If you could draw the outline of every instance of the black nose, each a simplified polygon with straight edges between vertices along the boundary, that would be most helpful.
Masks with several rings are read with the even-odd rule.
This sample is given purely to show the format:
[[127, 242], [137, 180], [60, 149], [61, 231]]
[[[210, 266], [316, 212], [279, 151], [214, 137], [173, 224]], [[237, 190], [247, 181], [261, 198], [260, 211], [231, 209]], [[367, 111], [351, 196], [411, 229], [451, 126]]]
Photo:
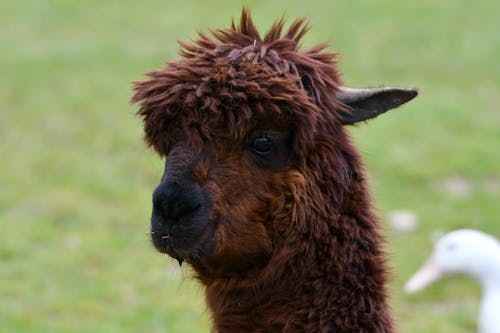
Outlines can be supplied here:
[[165, 182], [159, 185], [153, 192], [153, 216], [157, 222], [163, 225], [172, 225], [180, 222], [184, 218], [196, 212], [202, 207], [203, 201], [203, 196], [200, 187], [196, 184], [184, 186], [174, 183]]

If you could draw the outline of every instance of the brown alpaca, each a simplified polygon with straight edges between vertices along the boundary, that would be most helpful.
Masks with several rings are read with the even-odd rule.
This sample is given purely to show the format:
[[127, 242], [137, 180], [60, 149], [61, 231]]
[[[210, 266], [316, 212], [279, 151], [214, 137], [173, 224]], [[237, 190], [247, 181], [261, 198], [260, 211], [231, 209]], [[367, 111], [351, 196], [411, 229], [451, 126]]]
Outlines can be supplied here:
[[145, 140], [167, 161], [160, 185], [154, 190], [151, 223], [152, 242], [158, 250], [192, 266], [198, 278], [206, 288], [206, 297], [216, 332], [394, 332], [386, 298], [386, 268], [377, 219], [373, 212], [360, 158], [344, 126], [375, 117], [412, 99], [418, 93], [411, 89], [385, 88], [356, 90], [342, 87], [334, 62], [335, 54], [325, 51], [325, 44], [305, 51], [299, 50], [299, 42], [308, 29], [303, 20], [296, 20], [284, 34], [282, 21], [277, 21], [262, 39], [245, 9], [239, 26], [214, 31], [211, 37], [203, 34], [192, 44], [181, 44], [181, 60], [167, 63], [165, 67], [148, 73], [149, 80], [135, 83], [135, 95], [131, 101], [140, 103], [139, 115], [144, 118]]

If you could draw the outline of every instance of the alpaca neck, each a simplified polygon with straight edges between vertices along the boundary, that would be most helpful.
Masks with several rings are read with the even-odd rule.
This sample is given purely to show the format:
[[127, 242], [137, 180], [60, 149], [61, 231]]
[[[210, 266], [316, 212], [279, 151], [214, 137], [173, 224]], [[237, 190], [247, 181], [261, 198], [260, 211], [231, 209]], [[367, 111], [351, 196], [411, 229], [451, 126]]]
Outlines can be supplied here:
[[[314, 177], [310, 177], [312, 183], [304, 188], [314, 189], [305, 197], [298, 197], [288, 220], [277, 223], [281, 228], [277, 232], [280, 236], [267, 265], [259, 271], [255, 284], [238, 288], [223, 288], [216, 284], [207, 284], [207, 299], [217, 332], [332, 332], [393, 333], [392, 321], [387, 304], [385, 286], [386, 278], [385, 257], [380, 247], [383, 240], [378, 231], [378, 221], [371, 209], [371, 199], [367, 190], [359, 157], [354, 149], [332, 150], [330, 146], [318, 147], [316, 158], [311, 156], [312, 161], [322, 160], [321, 168], [317, 162], [310, 162], [318, 167]], [[341, 137], [339, 141], [348, 142], [347, 137]]]
[[[310, 244], [319, 244], [321, 241], [302, 240], [303, 244], [295, 244], [295, 248], [304, 249], [288, 257], [273, 257], [268, 268], [277, 274], [269, 273], [266, 278], [257, 286], [226, 290], [211, 286], [207, 286], [207, 301], [213, 315], [214, 323], [217, 332], [244, 332], [249, 331], [284, 332], [363, 332], [386, 333], [393, 332], [392, 323], [386, 303], [384, 288], [385, 277], [383, 261], [378, 249], [378, 243], [371, 238], [363, 238], [363, 233], [376, 232], [357, 230], [357, 236], [350, 239], [342, 239], [330, 234], [331, 244], [312, 248]], [[349, 217], [341, 217], [338, 225], [347, 224], [356, 225], [356, 221]]]

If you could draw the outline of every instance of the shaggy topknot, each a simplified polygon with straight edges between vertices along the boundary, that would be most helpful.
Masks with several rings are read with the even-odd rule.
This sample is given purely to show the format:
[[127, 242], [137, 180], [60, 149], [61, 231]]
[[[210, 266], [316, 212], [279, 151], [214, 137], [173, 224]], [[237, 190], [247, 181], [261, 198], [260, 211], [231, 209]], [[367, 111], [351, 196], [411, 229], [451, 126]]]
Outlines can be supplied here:
[[261, 117], [282, 116], [284, 122], [291, 120], [300, 131], [296, 136], [297, 141], [310, 142], [318, 123], [339, 125], [338, 114], [320, 110], [337, 110], [342, 112], [343, 108], [333, 97], [333, 93], [339, 89], [340, 80], [334, 65], [335, 53], [325, 51], [327, 44], [321, 44], [303, 52], [299, 48], [300, 41], [309, 28], [303, 19], [298, 19], [283, 33], [284, 19], [277, 21], [262, 39], [247, 11], [243, 10], [239, 26], [232, 22], [231, 28], [214, 30], [211, 37], [200, 33], [199, 38], [191, 44], [180, 42], [182, 60], [168, 62], [164, 68], [147, 73], [151, 80], [134, 83], [136, 92], [131, 102], [141, 102], [138, 114], [144, 118], [147, 143], [155, 148], [162, 157], [168, 149], [168, 139], [166, 135], [170, 119], [179, 118], [192, 122], [195, 118], [198, 123], [188, 125], [199, 127], [201, 134], [207, 134], [206, 128], [211, 119], [215, 117], [224, 122], [232, 137], [241, 139], [246, 134], [244, 129], [249, 127], [248, 121]]

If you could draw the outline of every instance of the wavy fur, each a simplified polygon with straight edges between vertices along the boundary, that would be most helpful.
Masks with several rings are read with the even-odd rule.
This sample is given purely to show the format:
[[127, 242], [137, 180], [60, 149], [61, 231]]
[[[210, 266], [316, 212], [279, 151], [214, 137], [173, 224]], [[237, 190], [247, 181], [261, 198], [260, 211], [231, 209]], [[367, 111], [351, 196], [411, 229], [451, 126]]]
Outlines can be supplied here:
[[[145, 139], [176, 170], [187, 170], [212, 200], [211, 218], [217, 221], [214, 248], [191, 262], [199, 280], [206, 286], [206, 295], [216, 332], [393, 332], [392, 323], [386, 300], [385, 283], [386, 279], [385, 256], [381, 249], [383, 240], [378, 231], [378, 221], [372, 210], [361, 160], [339, 119], [344, 109], [332, 96], [341, 84], [335, 65], [335, 54], [325, 50], [325, 44], [303, 51], [298, 46], [308, 27], [302, 19], [296, 21], [284, 32], [284, 20], [278, 20], [263, 37], [258, 32], [248, 11], [244, 9], [240, 22], [227, 29], [214, 30], [210, 36], [202, 34], [193, 43], [181, 43], [180, 60], [167, 63], [165, 67], [148, 73], [149, 80], [134, 83], [135, 94], [132, 101], [140, 104], [138, 113], [144, 121]], [[252, 128], [257, 127], [291, 131], [288, 166], [277, 171], [259, 168], [250, 154], [240, 147]]]

